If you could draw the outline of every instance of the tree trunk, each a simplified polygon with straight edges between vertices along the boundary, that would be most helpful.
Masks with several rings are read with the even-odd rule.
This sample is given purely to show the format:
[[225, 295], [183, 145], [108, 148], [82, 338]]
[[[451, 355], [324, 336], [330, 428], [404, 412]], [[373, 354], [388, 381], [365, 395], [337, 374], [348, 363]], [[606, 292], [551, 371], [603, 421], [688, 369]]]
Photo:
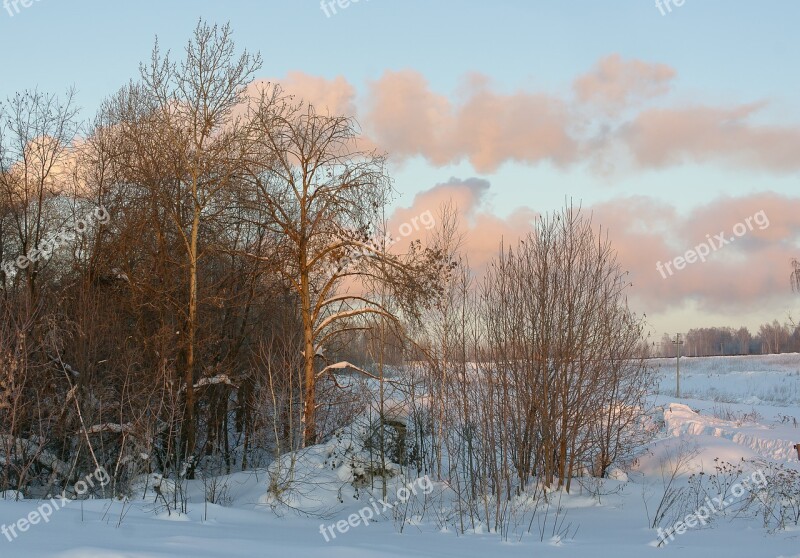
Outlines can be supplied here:
[[[195, 348], [197, 316], [197, 294], [198, 290], [197, 279], [198, 230], [200, 217], [199, 208], [195, 207], [191, 235], [189, 256], [190, 264], [188, 318], [186, 348], [186, 367], [184, 373], [184, 381], [186, 388], [186, 406], [184, 416], [184, 438], [183, 449], [185, 453], [185, 460], [194, 454], [196, 443], [196, 424], [195, 409], [196, 405], [194, 385], [195, 379]], [[193, 191], [196, 191], [196, 180], [193, 184]]]
[[310, 280], [307, 265], [307, 259], [305, 243], [301, 243], [300, 258], [301, 275], [300, 279], [304, 345], [303, 351], [304, 373], [303, 435], [303, 446], [307, 447], [315, 444], [317, 440], [316, 425], [316, 380], [314, 368], [315, 353], [312, 308], [310, 293]]
[[310, 323], [304, 323], [304, 383], [305, 387], [304, 396], [303, 419], [303, 435], [304, 447], [316, 444], [316, 399], [314, 363], [314, 353], [312, 327]]

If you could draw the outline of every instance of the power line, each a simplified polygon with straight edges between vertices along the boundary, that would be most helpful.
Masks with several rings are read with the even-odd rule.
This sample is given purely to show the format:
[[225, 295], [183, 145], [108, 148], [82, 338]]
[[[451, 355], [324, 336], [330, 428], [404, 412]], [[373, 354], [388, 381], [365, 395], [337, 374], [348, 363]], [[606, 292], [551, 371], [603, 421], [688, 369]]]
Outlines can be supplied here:
[[676, 397], [680, 399], [680, 364], [681, 348], [680, 346], [684, 343], [681, 339], [681, 334], [677, 332], [676, 339], [672, 342], [676, 347], [677, 352], [676, 365]]

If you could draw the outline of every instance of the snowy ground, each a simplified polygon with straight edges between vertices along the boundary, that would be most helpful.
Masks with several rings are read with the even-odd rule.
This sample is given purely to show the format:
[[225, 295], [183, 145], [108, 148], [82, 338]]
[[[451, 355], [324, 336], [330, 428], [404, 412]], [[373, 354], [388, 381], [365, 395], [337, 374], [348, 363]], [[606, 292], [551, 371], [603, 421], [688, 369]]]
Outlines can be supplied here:
[[[356, 501], [352, 490], [333, 494], [319, 485], [291, 502], [304, 509], [315, 506], [324, 518], [308, 518], [284, 511], [276, 516], [267, 493], [266, 471], [237, 474], [217, 481], [228, 490], [221, 499], [223, 505], [205, 504], [203, 482], [197, 481], [189, 489], [189, 514], [180, 517], [153, 503], [152, 493], [144, 500], [126, 504], [100, 500], [72, 502], [10, 541], [0, 534], [0, 557], [106, 558], [299, 556], [337, 558], [416, 556], [610, 556], [628, 557], [653, 556], [800, 557], [800, 530], [796, 527], [771, 532], [763, 528], [760, 519], [737, 517], [729, 513], [712, 513], [708, 526], [691, 528], [660, 549], [653, 544], [657, 534], [648, 524], [664, 490], [664, 469], [681, 451], [685, 452], [684, 472], [712, 471], [717, 459], [733, 462], [758, 458], [799, 468], [794, 444], [800, 443], [800, 431], [793, 419], [800, 421], [800, 354], [769, 357], [681, 358], [682, 399], [675, 399], [674, 358], [655, 361], [661, 368], [660, 394], [653, 396], [659, 410], [654, 417], [660, 426], [658, 436], [628, 475], [629, 481], [607, 480], [598, 498], [590, 481], [562, 498], [564, 524], [574, 527], [568, 539], [552, 540], [552, 522], [543, 528], [533, 524], [530, 535], [506, 542], [480, 530], [461, 536], [438, 526], [433, 512], [416, 522], [413, 511], [403, 514], [407, 520], [402, 534], [398, 533], [396, 517], [400, 506], [373, 521], [326, 538], [319, 527], [345, 520], [382, 495], [363, 488]], [[14, 525], [44, 504], [39, 501], [0, 501], [0, 526]], [[341, 474], [341, 468], [329, 467], [332, 444], [309, 453], [307, 473], [321, 480]], [[685, 474], [677, 482], [686, 483]]]

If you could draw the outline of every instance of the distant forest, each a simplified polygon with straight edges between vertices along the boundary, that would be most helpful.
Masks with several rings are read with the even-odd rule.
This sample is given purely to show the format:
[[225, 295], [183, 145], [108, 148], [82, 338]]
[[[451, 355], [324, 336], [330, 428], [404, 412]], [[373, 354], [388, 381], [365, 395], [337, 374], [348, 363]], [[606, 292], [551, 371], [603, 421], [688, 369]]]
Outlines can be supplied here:
[[[734, 328], [726, 327], [694, 328], [682, 336], [681, 355], [686, 356], [756, 355], [800, 352], [800, 324], [781, 324], [776, 319], [771, 323], [762, 324], [754, 335], [747, 327]], [[660, 342], [654, 342], [651, 346], [652, 356], [676, 357], [677, 347], [673, 342], [674, 336], [664, 333]]]

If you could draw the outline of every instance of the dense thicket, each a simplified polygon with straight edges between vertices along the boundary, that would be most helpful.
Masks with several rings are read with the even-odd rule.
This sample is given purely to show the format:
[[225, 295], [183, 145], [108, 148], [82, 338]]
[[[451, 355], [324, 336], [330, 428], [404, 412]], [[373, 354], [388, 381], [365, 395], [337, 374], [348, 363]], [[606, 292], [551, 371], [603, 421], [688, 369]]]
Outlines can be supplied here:
[[103, 464], [120, 482], [148, 470], [191, 477], [198, 465], [245, 468], [274, 454], [324, 439], [347, 415], [353, 396], [335, 387], [327, 361], [376, 315], [398, 323], [400, 318], [359, 286], [363, 278], [381, 283], [407, 318], [436, 291], [437, 279], [447, 268], [435, 250], [415, 245], [409, 254], [390, 254], [371, 239], [383, 234], [381, 214], [392, 192], [382, 156], [356, 149], [357, 125], [349, 118], [326, 114], [270, 85], [255, 86], [252, 78], [261, 65], [260, 56], [236, 51], [229, 30], [200, 23], [179, 62], [157, 48], [137, 79], [106, 100], [91, 126], [80, 130], [70, 92], [65, 99], [32, 91], [8, 100], [0, 113], [0, 256], [3, 260], [0, 408], [0, 489], [61, 485], [81, 472]]
[[497, 255], [484, 279], [475, 284], [464, 261], [448, 284], [447, 294], [428, 317], [426, 358], [417, 362], [417, 373], [433, 396], [416, 402], [416, 419], [428, 425], [430, 444], [419, 453], [428, 457], [420, 466], [446, 477], [465, 503], [462, 513], [464, 525], [484, 524], [503, 532], [512, 520], [514, 497], [527, 490], [541, 496], [539, 489], [570, 488], [574, 477], [607, 477], [613, 465], [620, 466], [630, 461], [648, 435], [646, 398], [652, 377], [643, 348], [643, 322], [628, 309], [625, 296], [628, 282], [608, 241], [593, 230], [590, 220], [571, 207], [550, 217], [540, 218], [532, 234]]
[[371, 396], [345, 386], [341, 376], [382, 377], [384, 363], [408, 371], [412, 412], [404, 418], [415, 439], [405, 465], [451, 478], [473, 508], [481, 495], [493, 495], [496, 506], [537, 478], [546, 486], [570, 486], [571, 478], [587, 473], [604, 477], [612, 465], [627, 459], [636, 445], [648, 376], [641, 356], [642, 324], [625, 306], [626, 282], [609, 244], [572, 208], [539, 222], [535, 234], [500, 252], [483, 280], [477, 283], [460, 255], [455, 208], [441, 210], [435, 235], [400, 252], [390, 250], [383, 214], [393, 193], [384, 155], [361, 149], [357, 124], [345, 116], [327, 114], [269, 84], [254, 84], [261, 57], [236, 50], [228, 28], [199, 24], [180, 61], [156, 48], [138, 78], [108, 98], [90, 126], [79, 127], [71, 93], [62, 98], [31, 91], [7, 101], [0, 111], [0, 280], [0, 490], [19, 489], [31, 495], [51, 493], [101, 465], [111, 474], [120, 493], [139, 474], [154, 472], [175, 478], [258, 467], [279, 454], [322, 441], [363, 409]]

